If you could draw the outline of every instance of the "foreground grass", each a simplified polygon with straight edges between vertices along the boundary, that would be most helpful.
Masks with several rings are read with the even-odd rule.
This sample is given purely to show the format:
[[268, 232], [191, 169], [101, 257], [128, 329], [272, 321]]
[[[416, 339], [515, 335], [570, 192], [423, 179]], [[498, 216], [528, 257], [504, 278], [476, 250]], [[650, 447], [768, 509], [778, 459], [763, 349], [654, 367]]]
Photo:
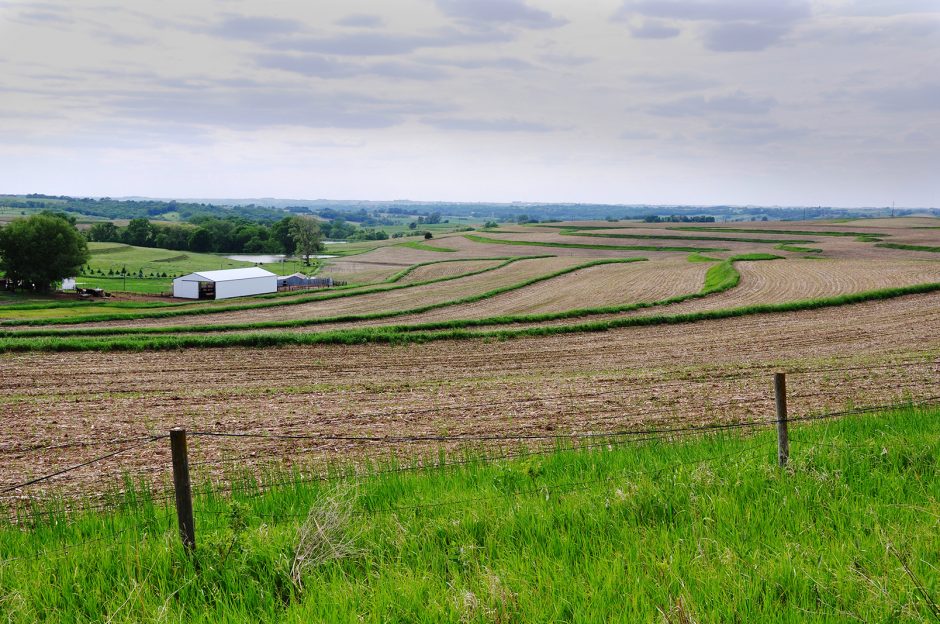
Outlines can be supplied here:
[[[233, 622], [600, 622], [604, 621], [789, 622], [925, 622], [940, 594], [940, 533], [938, 529], [940, 410], [910, 408], [812, 425], [791, 424], [791, 463], [784, 471], [775, 466], [773, 433], [765, 429], [753, 437], [715, 435], [678, 442], [653, 441], [624, 444], [624, 440], [494, 462], [475, 454], [434, 459], [463, 461], [461, 466], [409, 470], [410, 463], [382, 466], [348, 486], [310, 480], [268, 490], [247, 489], [225, 498], [204, 487], [196, 498], [197, 550], [192, 561], [179, 548], [173, 511], [139, 491], [127, 496], [127, 505], [112, 513], [52, 517], [25, 530], [12, 526], [0, 527], [0, 606], [8, 622], [139, 621]], [[308, 513], [329, 532], [329, 509], [348, 514], [348, 522], [335, 522], [334, 537], [352, 541], [352, 549], [290, 577], [301, 525]]]

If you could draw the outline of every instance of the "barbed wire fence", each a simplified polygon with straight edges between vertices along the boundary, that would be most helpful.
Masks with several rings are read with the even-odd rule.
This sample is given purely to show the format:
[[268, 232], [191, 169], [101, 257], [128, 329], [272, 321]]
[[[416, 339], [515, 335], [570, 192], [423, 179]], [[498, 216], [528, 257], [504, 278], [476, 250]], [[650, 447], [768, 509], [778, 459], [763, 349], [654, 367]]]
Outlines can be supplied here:
[[[931, 389], [923, 380], [893, 385], [894, 400], [862, 406], [851, 405], [842, 379], [842, 391], [804, 392], [803, 388], [787, 397], [783, 374], [774, 375], [776, 393], [709, 403], [714, 410], [750, 405], [769, 416], [682, 426], [670, 424], [670, 411], [652, 409], [631, 413], [629, 420], [665, 423], [660, 426], [636, 426], [555, 433], [533, 432], [391, 435], [352, 435], [295, 431], [301, 423], [288, 422], [282, 431], [174, 430], [165, 434], [0, 448], [0, 455], [23, 456], [73, 448], [103, 450], [94, 457], [0, 488], [0, 496], [16, 495], [9, 521], [29, 527], [51, 521], [66, 522], [71, 515], [84, 512], [115, 511], [133, 506], [141, 499], [151, 506], [176, 504], [178, 529], [186, 549], [195, 546], [195, 518], [222, 515], [225, 511], [194, 508], [189, 468], [208, 468], [209, 480], [196, 486], [217, 495], [250, 499], [281, 488], [298, 488], [314, 484], [491, 463], [556, 453], [560, 450], [612, 449], [640, 443], [668, 443], [696, 436], [735, 434], [746, 436], [776, 428], [778, 464], [787, 465], [792, 426], [886, 411], [900, 406], [925, 407], [940, 405], [940, 396], [926, 392], [915, 398], [913, 389]], [[320, 451], [324, 445], [340, 443], [412, 457], [407, 465], [375, 460], [360, 464], [340, 461], [314, 471], [294, 471], [289, 478], [276, 469], [270, 479], [254, 469], [232, 477], [226, 485], [211, 482], [220, 461], [212, 458], [189, 462], [186, 441], [236, 441], [242, 445], [293, 444], [288, 454], [274, 457], [283, 461]], [[604, 482], [661, 474], [681, 467], [681, 462], [649, 469], [585, 480], [577, 480], [484, 495], [397, 507], [372, 507], [355, 512], [359, 515], [414, 512], [441, 507], [464, 507], [495, 499], [583, 491]], [[63, 496], [57, 505], [46, 505], [23, 494], [35, 487], [88, 468], [96, 470], [101, 481], [111, 481], [111, 486], [78, 504]], [[127, 547], [159, 531], [152, 525], [124, 526], [108, 535], [68, 542], [61, 548], [0, 560], [1, 565], [32, 557], [64, 557], [78, 549], [101, 546], [104, 541], [109, 549]], [[928, 376], [940, 373], [940, 361], [920, 361], [885, 365], [795, 369], [788, 374], [812, 381], [812, 376], [851, 373], [871, 374], [874, 370], [920, 366], [927, 369]], [[118, 456], [172, 445], [175, 453], [135, 472], [99, 470]], [[578, 394], [578, 401], [621, 396], [632, 391], [649, 392], [681, 384], [714, 382], [717, 376], [673, 380]], [[838, 395], [844, 399], [845, 409], [807, 410], [795, 416], [788, 414], [787, 398], [830, 398]], [[755, 456], [771, 447], [773, 440], [751, 443], [728, 453], [720, 453], [688, 463], [703, 464], [737, 456]], [[563, 399], [570, 396], [561, 394], [545, 397], [520, 397], [496, 402], [469, 404], [464, 408], [504, 408]], [[303, 519], [309, 510], [287, 509], [254, 514], [271, 521]], [[433, 406], [417, 410], [387, 410], [382, 416], [429, 415], [455, 408]], [[722, 380], [768, 378], [769, 366], [746, 372], [721, 376]], [[226, 458], [233, 465], [257, 457], [257, 451]], [[160, 477], [164, 488], [152, 488], [153, 476]], [[151, 483], [141, 487], [139, 500], [135, 495], [134, 483]]]

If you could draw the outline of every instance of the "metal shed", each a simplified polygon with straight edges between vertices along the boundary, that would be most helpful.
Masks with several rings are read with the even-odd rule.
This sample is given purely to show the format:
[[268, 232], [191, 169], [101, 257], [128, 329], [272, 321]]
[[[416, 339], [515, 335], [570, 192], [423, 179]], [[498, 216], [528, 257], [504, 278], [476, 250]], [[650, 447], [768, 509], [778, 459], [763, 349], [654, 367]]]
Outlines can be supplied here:
[[219, 299], [273, 293], [277, 291], [277, 276], [269, 271], [256, 267], [234, 269], [205, 271], [193, 273], [173, 279], [173, 297], [195, 299]]
[[309, 277], [299, 272], [290, 275], [280, 276], [277, 277], [278, 289], [305, 288], [309, 288], [316, 287], [320, 288], [333, 286], [333, 282], [332, 278], [314, 277]]

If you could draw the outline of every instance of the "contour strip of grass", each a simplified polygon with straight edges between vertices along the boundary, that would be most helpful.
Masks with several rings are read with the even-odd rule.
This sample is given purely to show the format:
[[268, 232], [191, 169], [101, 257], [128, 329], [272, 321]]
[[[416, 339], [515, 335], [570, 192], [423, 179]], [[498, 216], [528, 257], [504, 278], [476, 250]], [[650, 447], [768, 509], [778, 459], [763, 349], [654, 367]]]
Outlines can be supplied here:
[[663, 235], [635, 234], [608, 233], [604, 234], [579, 232], [579, 227], [571, 230], [560, 230], [558, 234], [563, 235], [604, 238], [670, 240], [689, 240], [735, 242], [766, 244], [790, 244], [813, 243], [816, 241], [805, 239], [781, 239], [749, 238], [714, 236]]
[[387, 288], [367, 288], [350, 292], [333, 292], [323, 295], [314, 295], [283, 301], [277, 301], [208, 308], [199, 308], [191, 310], [173, 310], [151, 313], [129, 314], [103, 314], [64, 318], [48, 319], [26, 319], [8, 320], [0, 322], [0, 326], [35, 326], [76, 324], [122, 320], [137, 320], [149, 318], [169, 318], [181, 316], [209, 315], [227, 312], [276, 307], [343, 298], [415, 287], [468, 277], [499, 269], [517, 261], [546, 258], [551, 256], [524, 256], [511, 258], [496, 266], [454, 276], [450, 276], [414, 283], [393, 285]]
[[591, 261], [486, 292], [461, 298], [398, 311], [351, 314], [311, 319], [302, 319], [234, 324], [219, 324], [215, 325], [130, 328], [112, 327], [63, 330], [25, 330], [13, 332], [0, 332], [0, 337], [84, 336], [139, 335], [238, 331], [261, 329], [305, 327], [322, 324], [375, 320], [417, 314], [452, 306], [473, 303], [527, 287], [534, 284], [592, 267], [611, 264], [622, 264], [646, 261], [646, 258], [626, 258], [622, 259], [603, 259]]
[[876, 243], [875, 246], [878, 247], [905, 250], [927, 252], [936, 253], [940, 253], [940, 246], [928, 246], [908, 244], [892, 243]]
[[751, 233], [771, 233], [775, 234], [823, 236], [838, 237], [853, 237], [862, 242], [873, 242], [890, 235], [884, 233], [872, 232], [842, 231], [789, 230], [783, 229], [766, 229], [748, 228], [691, 226], [672, 226], [665, 228], [672, 230], [695, 231], [711, 231], [728, 232]]
[[458, 251], [456, 249], [434, 246], [418, 241], [412, 241], [410, 242], [400, 243], [398, 246], [419, 250], [437, 252], [445, 252], [449, 253]]
[[518, 240], [497, 239], [472, 235], [463, 235], [467, 239], [477, 243], [498, 244], [560, 248], [590, 249], [599, 250], [646, 251], [705, 252], [720, 252], [729, 250], [722, 248], [655, 246], [645, 246], [641, 245], [635, 246], [597, 245], [569, 243], [542, 242]]
[[801, 253], [822, 253], [824, 249], [800, 246], [785, 244], [775, 245], [775, 249], [785, 251]]

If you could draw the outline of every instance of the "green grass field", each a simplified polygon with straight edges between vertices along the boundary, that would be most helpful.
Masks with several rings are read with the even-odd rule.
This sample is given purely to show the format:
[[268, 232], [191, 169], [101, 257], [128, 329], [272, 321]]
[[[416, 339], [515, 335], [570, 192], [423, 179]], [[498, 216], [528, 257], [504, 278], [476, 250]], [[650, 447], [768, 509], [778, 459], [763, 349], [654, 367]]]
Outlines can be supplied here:
[[[178, 542], [174, 511], [140, 488], [126, 493], [115, 512], [33, 515], [27, 526], [0, 525], [0, 606], [7, 622], [142, 621], [228, 622], [818, 622], [925, 622], [933, 619], [940, 591], [940, 532], [937, 525], [940, 494], [940, 409], [914, 407], [815, 423], [791, 423], [791, 460], [786, 470], [776, 466], [774, 433], [766, 426], [752, 435], [721, 433], [675, 441], [610, 438], [550, 452], [494, 461], [478, 453], [425, 457], [430, 464], [460, 462], [452, 467], [419, 468], [411, 456], [351, 480], [338, 469], [326, 482], [275, 473], [269, 479], [288, 483], [269, 489], [246, 483], [229, 496], [198, 486], [195, 501], [196, 551], [190, 560]], [[319, 553], [313, 564], [297, 567], [298, 552]], [[300, 538], [305, 521], [315, 537]]]

